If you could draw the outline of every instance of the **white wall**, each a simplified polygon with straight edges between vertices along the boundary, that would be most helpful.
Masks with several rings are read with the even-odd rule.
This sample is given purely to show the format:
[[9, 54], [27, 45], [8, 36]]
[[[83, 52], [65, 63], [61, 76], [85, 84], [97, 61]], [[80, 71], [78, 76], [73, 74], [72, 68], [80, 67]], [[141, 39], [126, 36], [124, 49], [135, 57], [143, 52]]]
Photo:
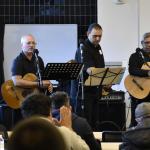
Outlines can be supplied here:
[[117, 5], [110, 0], [98, 0], [98, 22], [102, 25], [103, 29], [103, 34], [102, 43], [101, 43], [104, 53], [106, 61], [118, 61], [127, 60], [131, 52], [137, 47], [138, 41], [138, 35], [137, 16], [137, 0], [129, 0], [128, 3], [121, 5]]
[[140, 37], [142, 37], [143, 33], [148, 32], [150, 32], [150, 15], [149, 17], [150, 11], [150, 6], [149, 8], [150, 4], [150, 0], [139, 0], [139, 16], [140, 20], [139, 24], [140, 28]]

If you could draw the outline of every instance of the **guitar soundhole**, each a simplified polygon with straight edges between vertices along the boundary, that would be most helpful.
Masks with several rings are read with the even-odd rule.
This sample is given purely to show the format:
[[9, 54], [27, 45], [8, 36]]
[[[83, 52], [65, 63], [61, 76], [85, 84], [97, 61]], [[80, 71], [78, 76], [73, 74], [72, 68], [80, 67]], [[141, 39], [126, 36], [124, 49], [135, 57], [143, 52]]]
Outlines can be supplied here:
[[29, 90], [25, 90], [22, 92], [22, 96], [25, 97], [33, 92], [34, 91], [27, 89]]

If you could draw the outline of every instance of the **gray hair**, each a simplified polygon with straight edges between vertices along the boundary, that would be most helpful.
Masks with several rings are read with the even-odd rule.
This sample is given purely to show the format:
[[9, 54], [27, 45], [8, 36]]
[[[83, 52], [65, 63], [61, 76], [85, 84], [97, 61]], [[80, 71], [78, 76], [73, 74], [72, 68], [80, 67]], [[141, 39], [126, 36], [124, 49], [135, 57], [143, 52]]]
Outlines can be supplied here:
[[148, 32], [144, 34], [142, 38], [142, 42], [141, 40], [142, 43], [146, 38], [150, 37], [150, 32]]

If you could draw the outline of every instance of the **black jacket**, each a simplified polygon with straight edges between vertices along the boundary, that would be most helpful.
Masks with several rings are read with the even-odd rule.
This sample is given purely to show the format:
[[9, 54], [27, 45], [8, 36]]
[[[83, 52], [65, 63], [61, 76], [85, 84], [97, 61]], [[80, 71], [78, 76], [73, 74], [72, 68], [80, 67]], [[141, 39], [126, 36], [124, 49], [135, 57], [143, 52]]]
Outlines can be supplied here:
[[[82, 57], [81, 54], [81, 49], [79, 48], [77, 49], [75, 57], [75, 60], [80, 63], [82, 62], [84, 65], [84, 77], [85, 79], [89, 76], [88, 75], [86, 72], [87, 68], [92, 67], [99, 68], [103, 68], [105, 67], [105, 63], [104, 58], [100, 45], [99, 44], [96, 48], [89, 40], [90, 39], [86, 39], [82, 47]], [[80, 59], [83, 58], [83, 60]]]
[[150, 128], [138, 128], [140, 129], [131, 130], [124, 133], [122, 138], [123, 142], [120, 146], [119, 150], [150, 150]]
[[144, 63], [146, 62], [150, 62], [150, 57], [148, 56], [146, 52], [145, 52], [141, 49], [137, 49], [135, 53], [131, 54], [130, 58], [129, 59], [129, 73], [132, 75], [142, 77], [147, 77], [148, 75], [148, 70], [141, 69]]

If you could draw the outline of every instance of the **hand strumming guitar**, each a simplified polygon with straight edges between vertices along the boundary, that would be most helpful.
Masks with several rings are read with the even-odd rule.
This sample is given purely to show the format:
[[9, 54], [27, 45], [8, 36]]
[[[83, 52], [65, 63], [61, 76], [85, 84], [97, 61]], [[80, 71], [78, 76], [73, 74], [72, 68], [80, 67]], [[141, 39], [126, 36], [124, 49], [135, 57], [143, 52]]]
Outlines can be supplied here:
[[43, 88], [47, 88], [47, 90], [51, 93], [53, 90], [53, 86], [51, 82], [49, 81], [51, 80], [44, 80], [42, 81], [43, 87]]

